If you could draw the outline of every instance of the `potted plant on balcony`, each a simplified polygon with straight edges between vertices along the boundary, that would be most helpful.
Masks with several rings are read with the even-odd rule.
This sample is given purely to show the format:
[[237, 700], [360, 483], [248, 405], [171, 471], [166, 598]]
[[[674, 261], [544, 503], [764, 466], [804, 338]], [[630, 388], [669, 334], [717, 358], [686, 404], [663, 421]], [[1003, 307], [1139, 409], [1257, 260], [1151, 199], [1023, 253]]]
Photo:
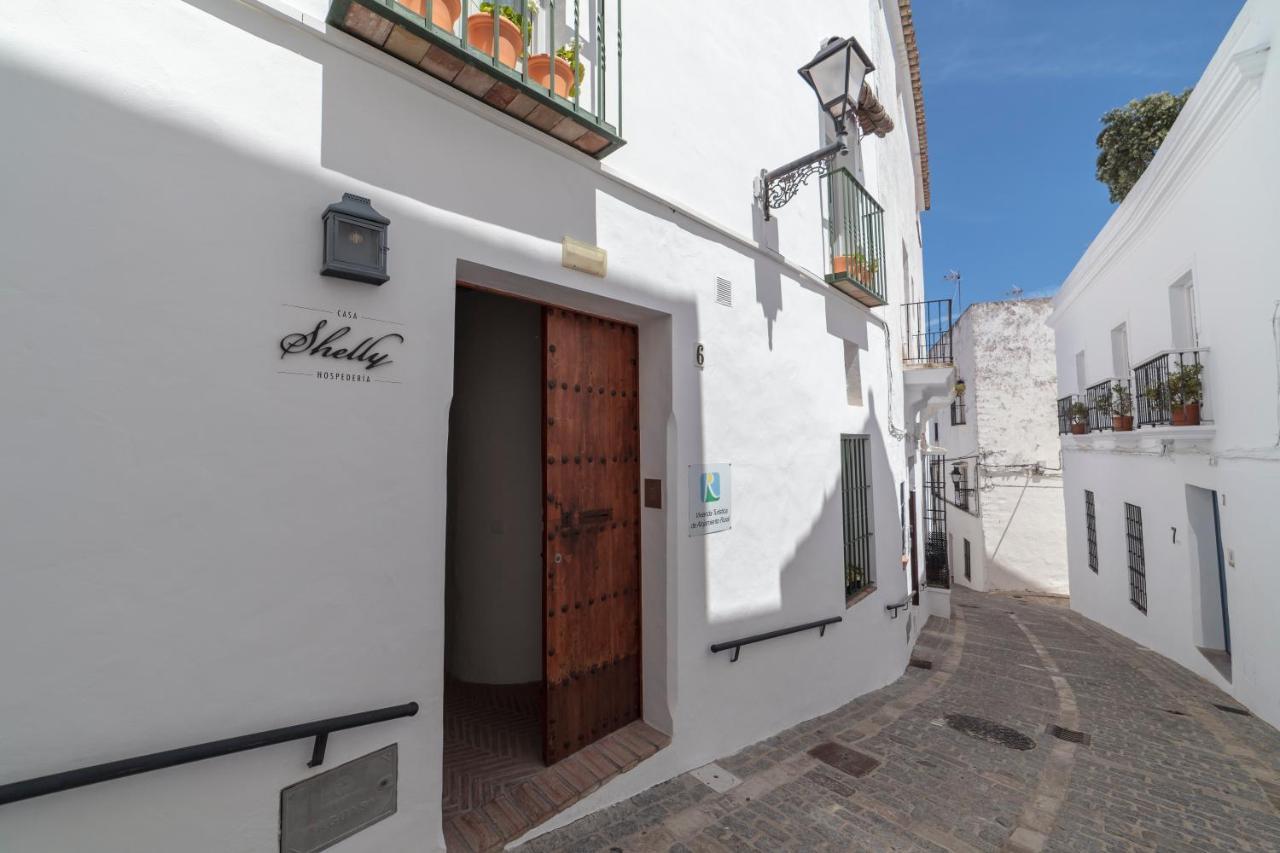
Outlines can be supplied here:
[[878, 261], [874, 258], [869, 258], [863, 250], [859, 249], [850, 254], [833, 256], [832, 262], [834, 275], [845, 275], [867, 288], [871, 288], [874, 282], [875, 275], [878, 270]]
[[1071, 434], [1085, 434], [1089, 432], [1087, 423], [1089, 411], [1087, 406], [1083, 402], [1077, 401], [1071, 404], [1068, 410], [1071, 424]]
[[1097, 402], [1098, 409], [1101, 413], [1110, 415], [1113, 431], [1133, 431], [1133, 403], [1132, 392], [1123, 383], [1115, 382], [1110, 389], [1108, 396], [1100, 398]]
[[[537, 12], [537, 5], [531, 1], [527, 6], [530, 18], [527, 22], [525, 16], [510, 5], [504, 5], [499, 8], [497, 58], [502, 64], [514, 69], [519, 58], [523, 55], [526, 36], [530, 34], [532, 21]], [[495, 56], [493, 4], [490, 0], [480, 3], [480, 12], [470, 15], [467, 20], [467, 41], [470, 46], [490, 56]]]
[[550, 86], [554, 68], [554, 93], [565, 98], [573, 98], [577, 93], [584, 74], [584, 65], [579, 60], [580, 44], [576, 37], [571, 44], [560, 47], [553, 57], [545, 53], [533, 55], [528, 59], [527, 68], [530, 79], [536, 84], [544, 88]]
[[437, 27], [452, 33], [455, 24], [461, 13], [461, 0], [398, 0], [396, 1], [416, 14], [425, 17], [427, 3], [431, 2], [431, 21]]
[[1197, 426], [1201, 421], [1200, 412], [1203, 390], [1201, 375], [1203, 370], [1203, 364], [1185, 364], [1170, 373], [1167, 384], [1171, 411], [1171, 421], [1174, 426]]

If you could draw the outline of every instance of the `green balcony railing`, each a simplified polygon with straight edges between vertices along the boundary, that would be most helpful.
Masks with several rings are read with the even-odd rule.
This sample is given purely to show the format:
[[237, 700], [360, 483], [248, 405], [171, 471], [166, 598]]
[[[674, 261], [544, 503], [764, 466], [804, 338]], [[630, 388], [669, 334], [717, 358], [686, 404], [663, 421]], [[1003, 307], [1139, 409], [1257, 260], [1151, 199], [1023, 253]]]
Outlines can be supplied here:
[[622, 0], [429, 0], [331, 0], [329, 22], [504, 112], [598, 159], [624, 144], [621, 134]]
[[887, 304], [886, 293], [885, 253], [883, 209], [846, 168], [831, 170], [823, 179], [827, 231], [825, 280], [870, 308]]

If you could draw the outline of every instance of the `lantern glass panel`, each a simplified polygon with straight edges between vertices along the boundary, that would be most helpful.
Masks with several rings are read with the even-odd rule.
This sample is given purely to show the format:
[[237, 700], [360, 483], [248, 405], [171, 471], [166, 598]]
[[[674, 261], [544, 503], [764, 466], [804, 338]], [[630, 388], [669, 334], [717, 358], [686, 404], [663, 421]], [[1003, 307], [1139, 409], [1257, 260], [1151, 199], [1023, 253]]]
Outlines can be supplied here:
[[337, 237], [334, 248], [335, 261], [372, 269], [381, 268], [381, 231], [364, 224], [337, 217]]

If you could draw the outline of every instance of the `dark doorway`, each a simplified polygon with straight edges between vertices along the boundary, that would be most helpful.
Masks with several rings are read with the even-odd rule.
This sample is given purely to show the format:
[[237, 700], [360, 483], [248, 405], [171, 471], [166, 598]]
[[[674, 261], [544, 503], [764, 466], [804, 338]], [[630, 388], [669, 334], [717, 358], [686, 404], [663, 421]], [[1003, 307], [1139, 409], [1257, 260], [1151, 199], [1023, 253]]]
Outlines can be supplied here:
[[453, 404], [449, 416], [444, 734], [444, 817], [457, 818], [530, 781], [550, 765], [641, 717], [639, 498], [638, 329], [623, 323], [460, 285], [457, 294]]

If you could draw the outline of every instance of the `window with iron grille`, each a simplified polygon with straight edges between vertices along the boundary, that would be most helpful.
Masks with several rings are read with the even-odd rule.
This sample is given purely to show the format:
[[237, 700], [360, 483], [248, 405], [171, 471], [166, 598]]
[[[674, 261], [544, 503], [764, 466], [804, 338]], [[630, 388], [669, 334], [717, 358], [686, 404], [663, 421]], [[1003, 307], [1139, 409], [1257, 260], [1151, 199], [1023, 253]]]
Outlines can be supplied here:
[[964, 576], [966, 580], [971, 580], [971, 543], [966, 537], [963, 542]]
[[955, 466], [954, 471], [958, 473], [958, 477], [954, 479], [955, 497], [955, 502], [956, 506], [967, 511], [970, 510], [970, 499], [972, 492], [968, 484], [968, 466], [965, 464], [959, 464]]
[[1147, 598], [1142, 520], [1141, 508], [1126, 502], [1125, 507], [1128, 550], [1128, 561], [1130, 585], [1130, 599], [1132, 604], [1143, 613], [1147, 613]]
[[966, 413], [965, 404], [962, 398], [957, 397], [952, 399], [951, 406], [951, 425], [966, 425]]
[[1095, 498], [1093, 491], [1085, 490], [1085, 501], [1088, 559], [1088, 564], [1091, 571], [1098, 574], [1098, 557], [1096, 531]]
[[846, 596], [851, 596], [874, 582], [871, 495], [871, 473], [869, 467], [868, 436], [842, 435], [841, 441], [843, 532], [844, 536], [844, 567]]

